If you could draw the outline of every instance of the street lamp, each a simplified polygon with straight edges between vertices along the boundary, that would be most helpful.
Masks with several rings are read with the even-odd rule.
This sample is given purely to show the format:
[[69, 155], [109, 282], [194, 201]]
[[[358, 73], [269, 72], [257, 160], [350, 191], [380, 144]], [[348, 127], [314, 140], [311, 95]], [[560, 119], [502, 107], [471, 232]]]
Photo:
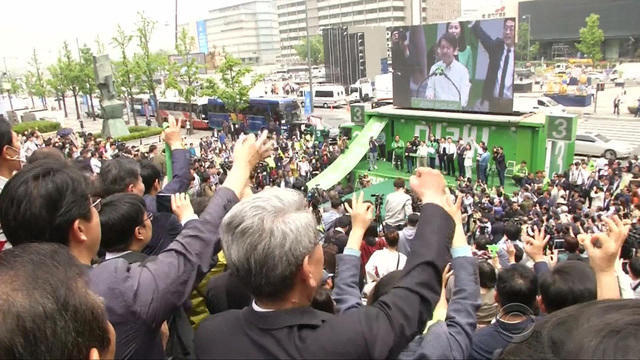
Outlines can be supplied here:
[[528, 29], [527, 48], [527, 62], [529, 62], [530, 58], [530, 51], [531, 45], [530, 47], [531, 25], [531, 15], [523, 15], [522, 17], [523, 21], [525, 18], [528, 18], [528, 22], [527, 20], [528, 25]]

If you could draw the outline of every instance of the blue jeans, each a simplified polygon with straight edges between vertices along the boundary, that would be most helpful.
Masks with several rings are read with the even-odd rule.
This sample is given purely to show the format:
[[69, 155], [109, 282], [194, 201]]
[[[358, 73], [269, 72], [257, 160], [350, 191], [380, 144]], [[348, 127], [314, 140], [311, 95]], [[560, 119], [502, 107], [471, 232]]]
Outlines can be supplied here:
[[479, 164], [478, 169], [478, 178], [481, 182], [486, 183], [487, 181], [486, 177], [487, 165], [485, 165]]
[[429, 157], [428, 160], [428, 166], [433, 169], [437, 168], [436, 167], [436, 157]]
[[377, 160], [377, 152], [369, 152], [369, 170], [371, 170], [375, 168]]
[[500, 185], [500, 186], [504, 187], [505, 177], [505, 170], [507, 169], [498, 169], [498, 174]]
[[407, 164], [407, 168], [409, 173], [412, 173], [413, 171], [413, 159], [412, 157], [408, 157], [406, 158]]

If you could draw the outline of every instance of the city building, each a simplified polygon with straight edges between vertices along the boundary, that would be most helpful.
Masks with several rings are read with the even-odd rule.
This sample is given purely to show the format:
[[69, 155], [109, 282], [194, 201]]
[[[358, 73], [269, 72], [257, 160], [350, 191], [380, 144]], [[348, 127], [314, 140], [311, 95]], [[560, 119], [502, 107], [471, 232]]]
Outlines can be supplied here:
[[[574, 44], [579, 41], [579, 32], [581, 28], [586, 26], [585, 19], [592, 13], [600, 15], [600, 27], [604, 33], [603, 55], [606, 60], [616, 60], [620, 58], [633, 58], [640, 48], [640, 27], [637, 19], [640, 12], [640, 0], [537, 0], [533, 1], [523, 1], [519, 3], [519, 9], [520, 21], [531, 21], [531, 41], [540, 43], [541, 49], [539, 55], [552, 60], [554, 56], [573, 57], [578, 54]], [[557, 49], [565, 49], [562, 54], [558, 55]]]
[[323, 29], [334, 27], [371, 26], [396, 26], [416, 24], [426, 21], [426, 0], [310, 0], [306, 1], [300, 0], [276, 0], [276, 10], [278, 17], [280, 36], [281, 58], [284, 64], [291, 64], [300, 62], [294, 47], [302, 42], [301, 38], [306, 37], [307, 19], [306, 12], [308, 8], [309, 35], [319, 35]]
[[240, 59], [244, 63], [259, 65], [275, 64], [280, 53], [280, 43], [278, 29], [278, 22], [273, 0], [246, 0], [232, 3], [233, 5], [222, 5], [209, 11], [205, 19], [184, 25], [188, 27], [188, 31], [196, 37], [196, 43], [201, 52], [204, 48], [210, 52], [218, 53], [222, 51]]

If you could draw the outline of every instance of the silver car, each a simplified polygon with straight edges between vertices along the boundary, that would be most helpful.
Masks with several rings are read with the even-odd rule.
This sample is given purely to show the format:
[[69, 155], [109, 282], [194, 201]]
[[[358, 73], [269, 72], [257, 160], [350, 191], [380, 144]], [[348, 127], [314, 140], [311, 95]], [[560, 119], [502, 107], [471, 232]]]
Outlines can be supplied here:
[[632, 155], [634, 148], [632, 145], [624, 142], [612, 140], [601, 134], [594, 132], [582, 132], [577, 134], [576, 133], [575, 150], [575, 154], [591, 156], [602, 156], [608, 159], [625, 158]]

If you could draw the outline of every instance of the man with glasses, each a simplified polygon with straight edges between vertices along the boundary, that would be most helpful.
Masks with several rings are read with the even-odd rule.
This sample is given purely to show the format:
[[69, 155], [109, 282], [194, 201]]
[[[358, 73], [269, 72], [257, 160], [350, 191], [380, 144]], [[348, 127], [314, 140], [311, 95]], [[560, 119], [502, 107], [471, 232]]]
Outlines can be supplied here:
[[[172, 208], [185, 226], [176, 240], [157, 256], [131, 263], [124, 258], [127, 251], [140, 249], [152, 235], [150, 221], [139, 193], [117, 195], [130, 201], [133, 217], [117, 210], [117, 201], [107, 198], [102, 201], [90, 201], [88, 178], [63, 161], [42, 160], [21, 171], [7, 183], [5, 191], [0, 194], [0, 221], [4, 226], [7, 238], [14, 246], [30, 242], [49, 242], [65, 244], [75, 257], [89, 269], [88, 278], [90, 289], [103, 298], [109, 319], [116, 331], [116, 358], [165, 358], [160, 330], [163, 323], [168, 320], [189, 296], [198, 277], [209, 270], [211, 256], [221, 250], [218, 230], [223, 217], [247, 192], [251, 170], [257, 163], [270, 154], [270, 147], [265, 134], [256, 141], [253, 134], [235, 144], [234, 164], [224, 185], [220, 187], [199, 219], [195, 218], [188, 198], [184, 195], [172, 195]], [[112, 257], [91, 268], [100, 246], [102, 235]], [[114, 239], [120, 234], [129, 234], [118, 238], [119, 244]], [[141, 204], [137, 209], [133, 197]], [[113, 216], [107, 223], [107, 212]], [[105, 215], [100, 217], [97, 208]], [[130, 189], [137, 190], [134, 184]]]

